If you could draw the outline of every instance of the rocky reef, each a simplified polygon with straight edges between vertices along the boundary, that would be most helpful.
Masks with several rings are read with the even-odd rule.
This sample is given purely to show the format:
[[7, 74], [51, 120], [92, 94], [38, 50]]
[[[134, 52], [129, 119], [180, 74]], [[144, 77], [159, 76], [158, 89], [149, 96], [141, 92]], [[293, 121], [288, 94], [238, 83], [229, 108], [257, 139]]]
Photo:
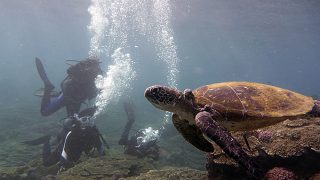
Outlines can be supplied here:
[[[247, 137], [250, 148], [246, 145], [242, 132], [233, 133], [233, 135], [245, 149], [248, 154], [262, 167], [268, 170], [278, 166], [294, 172], [298, 179], [307, 179], [313, 177], [320, 172], [320, 118], [310, 118], [308, 119], [286, 120], [275, 125], [271, 126], [247, 133]], [[209, 159], [214, 164], [210, 168], [214, 177], [224, 179], [232, 179], [242, 177], [247, 178], [245, 171], [234, 162], [231, 158], [227, 157], [223, 151], [216, 145], [214, 145], [215, 151]]]
[[[18, 180], [37, 179], [47, 180], [56, 179], [62, 180], [73, 179], [138, 179], [144, 180], [159, 179], [181, 180], [179, 179], [207, 179], [207, 173], [204, 169], [200, 170], [195, 170], [206, 166], [200, 157], [202, 153], [182, 139], [179, 133], [169, 137], [163, 137], [162, 152], [160, 160], [156, 161], [146, 158], [139, 158], [132, 156], [123, 154], [123, 150], [119, 147], [115, 146], [108, 150], [106, 156], [90, 158], [83, 155], [81, 159], [71, 168], [62, 172], [57, 175], [58, 166], [44, 167], [42, 164], [40, 155], [34, 157], [34, 159], [28, 163], [13, 167], [0, 167], [0, 180], [5, 179], [20, 179]], [[274, 169], [269, 177], [275, 177], [284, 168], [295, 173], [298, 179], [316, 179], [320, 177], [320, 118], [310, 118], [308, 119], [286, 120], [275, 125], [247, 133], [247, 137], [250, 148], [246, 145], [242, 132], [233, 133], [233, 135], [240, 143], [248, 154], [262, 167], [268, 170]], [[214, 144], [215, 152], [211, 154], [209, 159], [212, 163], [210, 171], [215, 179], [247, 179], [249, 178], [244, 169], [238, 166], [234, 161], [224, 154], [222, 150]], [[165, 146], [166, 141], [171, 147]], [[190, 147], [192, 151], [187, 151]]]
[[62, 180], [75, 179], [116, 179], [140, 175], [138, 174], [143, 173], [155, 168], [155, 163], [153, 160], [145, 158], [138, 158], [133, 156], [122, 154], [115, 152], [109, 152], [106, 156], [95, 158], [91, 158], [85, 161], [80, 163], [64, 172], [60, 173], [57, 177]]
[[25, 180], [33, 179], [50, 180], [54, 179], [65, 180], [76, 179], [80, 180], [113, 179], [139, 179], [143, 180], [160, 179], [169, 179], [173, 180], [188, 179], [206, 179], [207, 175], [207, 172], [184, 167], [159, 167], [156, 161], [146, 158], [139, 158], [132, 156], [123, 154], [119, 152], [111, 151], [106, 156], [93, 158], [84, 157], [73, 167], [56, 175], [58, 170], [58, 166], [45, 167], [41, 165], [41, 157], [23, 166], [11, 168], [5, 168], [0, 170], [0, 179]]
[[174, 167], [166, 167], [166, 168], [159, 170], [151, 170], [145, 173], [143, 173], [138, 176], [130, 177], [125, 179], [134, 180], [156, 180], [154, 179], [161, 180], [187, 180], [185, 179], [194, 180], [207, 180], [207, 172], [184, 167], [180, 168]]

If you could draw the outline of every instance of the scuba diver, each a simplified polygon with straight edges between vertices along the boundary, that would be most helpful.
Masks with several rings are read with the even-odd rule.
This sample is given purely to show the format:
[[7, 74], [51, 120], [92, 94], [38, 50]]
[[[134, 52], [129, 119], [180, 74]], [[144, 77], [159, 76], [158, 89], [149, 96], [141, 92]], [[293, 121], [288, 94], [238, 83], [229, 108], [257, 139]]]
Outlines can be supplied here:
[[86, 100], [94, 99], [97, 95], [98, 91], [95, 84], [95, 79], [98, 75], [102, 75], [102, 71], [100, 67], [100, 63], [97, 58], [87, 58], [73, 65], [66, 70], [68, 75], [61, 83], [61, 93], [53, 93], [54, 86], [50, 81], [47, 76], [43, 64], [39, 58], [35, 58], [35, 61], [38, 72], [44, 84], [44, 92], [42, 98], [41, 107], [40, 111], [43, 116], [48, 116], [52, 114], [61, 108], [65, 106], [67, 111], [67, 116], [72, 116], [76, 113], [79, 113], [81, 104]]
[[93, 116], [95, 112], [96, 108], [95, 107], [91, 107], [81, 111], [79, 114], [76, 114], [65, 119], [63, 128], [67, 133], [65, 137], [59, 141], [57, 146], [51, 153], [50, 135], [45, 136], [37, 139], [36, 140], [26, 141], [23, 143], [30, 145], [36, 145], [43, 144], [43, 153], [42, 151], [43, 165], [46, 166], [50, 166], [59, 163], [60, 171], [64, 170], [69, 167], [80, 158], [83, 151], [88, 155], [96, 149], [100, 156], [105, 155], [105, 151], [104, 147], [110, 148], [95, 125]]
[[35, 61], [38, 72], [44, 84], [44, 92], [39, 96], [42, 96], [41, 109], [40, 111], [43, 116], [48, 116], [65, 106], [67, 111], [67, 118], [65, 120], [62, 131], [58, 134], [56, 142], [58, 142], [58, 146], [52, 153], [50, 146], [50, 135], [45, 136], [32, 141], [27, 141], [24, 143], [31, 145], [43, 144], [43, 163], [46, 167], [52, 165], [60, 161], [62, 165], [62, 167], [70, 161], [71, 162], [78, 160], [82, 152], [88, 153], [95, 146], [98, 150], [99, 154], [104, 154], [104, 150], [102, 145], [101, 140], [106, 144], [98, 130], [94, 125], [83, 127], [83, 124], [88, 124], [86, 121], [90, 122], [96, 110], [96, 107], [88, 108], [80, 112], [81, 105], [84, 101], [93, 99], [97, 96], [98, 90], [95, 84], [95, 79], [98, 75], [102, 75], [102, 71], [100, 67], [100, 63], [97, 58], [87, 58], [72, 65], [67, 70], [67, 76], [61, 83], [61, 92], [57, 93], [53, 91], [54, 87], [47, 76], [43, 64], [39, 58], [35, 58]]
[[139, 158], [148, 157], [153, 159], [154, 160], [158, 160], [159, 156], [159, 147], [157, 143], [158, 143], [159, 137], [157, 131], [153, 131], [151, 127], [137, 131], [135, 135], [131, 136], [129, 140], [128, 136], [129, 138], [129, 133], [133, 124], [135, 120], [135, 117], [133, 109], [132, 104], [128, 102], [124, 102], [124, 108], [128, 118], [128, 120], [126, 124], [123, 132], [119, 141], [118, 142], [119, 145], [124, 145], [124, 153], [127, 154], [139, 157]]

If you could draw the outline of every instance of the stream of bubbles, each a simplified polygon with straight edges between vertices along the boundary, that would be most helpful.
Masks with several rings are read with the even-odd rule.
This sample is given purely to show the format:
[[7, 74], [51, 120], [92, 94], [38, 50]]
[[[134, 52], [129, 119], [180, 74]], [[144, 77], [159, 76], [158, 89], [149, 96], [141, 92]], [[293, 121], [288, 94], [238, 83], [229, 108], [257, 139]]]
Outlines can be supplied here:
[[[158, 59], [166, 64], [167, 72], [166, 80], [169, 86], [173, 87], [177, 87], [178, 64], [179, 60], [177, 54], [177, 50], [173, 35], [173, 31], [170, 26], [171, 14], [170, 0], [91, 0], [91, 4], [88, 10], [91, 15], [91, 21], [87, 29], [92, 33], [89, 56], [97, 56], [101, 59], [111, 59], [107, 66], [105, 76], [98, 77], [96, 81], [97, 88], [101, 89], [101, 93], [96, 97], [96, 105], [98, 108], [96, 115], [100, 114], [110, 104], [111, 100], [115, 100], [125, 92], [129, 91], [132, 83], [135, 78], [137, 73], [134, 68], [134, 64], [137, 60], [133, 59], [130, 53], [130, 48], [136, 46], [128, 40], [138, 35], [146, 37], [148, 42], [152, 42], [157, 54]], [[164, 116], [164, 123], [161, 129], [165, 128], [171, 113], [166, 112]]]

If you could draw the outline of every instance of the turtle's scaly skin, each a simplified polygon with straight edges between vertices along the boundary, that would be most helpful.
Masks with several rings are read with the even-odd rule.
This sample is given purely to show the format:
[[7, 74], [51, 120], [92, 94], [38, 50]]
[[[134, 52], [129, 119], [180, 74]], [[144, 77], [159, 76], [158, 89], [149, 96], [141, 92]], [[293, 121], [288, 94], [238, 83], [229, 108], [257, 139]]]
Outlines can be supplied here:
[[311, 111], [314, 106], [314, 100], [310, 97], [305, 96], [298, 93], [277, 87], [258, 83], [246, 82], [226, 82], [222, 83], [218, 83], [204, 86], [197, 88], [193, 92], [195, 99], [195, 104], [202, 108], [205, 105], [209, 105], [220, 113], [224, 118], [216, 120], [229, 130], [234, 131], [243, 131], [256, 129], [274, 124], [289, 118], [295, 118], [306, 115], [307, 113]]

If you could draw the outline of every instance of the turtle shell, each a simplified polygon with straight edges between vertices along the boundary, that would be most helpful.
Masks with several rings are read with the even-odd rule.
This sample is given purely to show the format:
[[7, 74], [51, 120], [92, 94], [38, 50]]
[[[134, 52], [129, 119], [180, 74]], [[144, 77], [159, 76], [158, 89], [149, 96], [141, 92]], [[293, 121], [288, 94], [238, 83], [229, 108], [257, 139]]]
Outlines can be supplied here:
[[193, 91], [195, 98], [195, 103], [202, 108], [205, 105], [209, 105], [214, 109], [218, 111], [222, 116], [220, 120], [228, 129], [233, 131], [246, 130], [250, 130], [259, 128], [274, 124], [285, 119], [302, 116], [311, 111], [314, 105], [314, 100], [310, 97], [288, 90], [273, 86], [259, 83], [249, 82], [224, 82], [203, 86], [198, 88]]

